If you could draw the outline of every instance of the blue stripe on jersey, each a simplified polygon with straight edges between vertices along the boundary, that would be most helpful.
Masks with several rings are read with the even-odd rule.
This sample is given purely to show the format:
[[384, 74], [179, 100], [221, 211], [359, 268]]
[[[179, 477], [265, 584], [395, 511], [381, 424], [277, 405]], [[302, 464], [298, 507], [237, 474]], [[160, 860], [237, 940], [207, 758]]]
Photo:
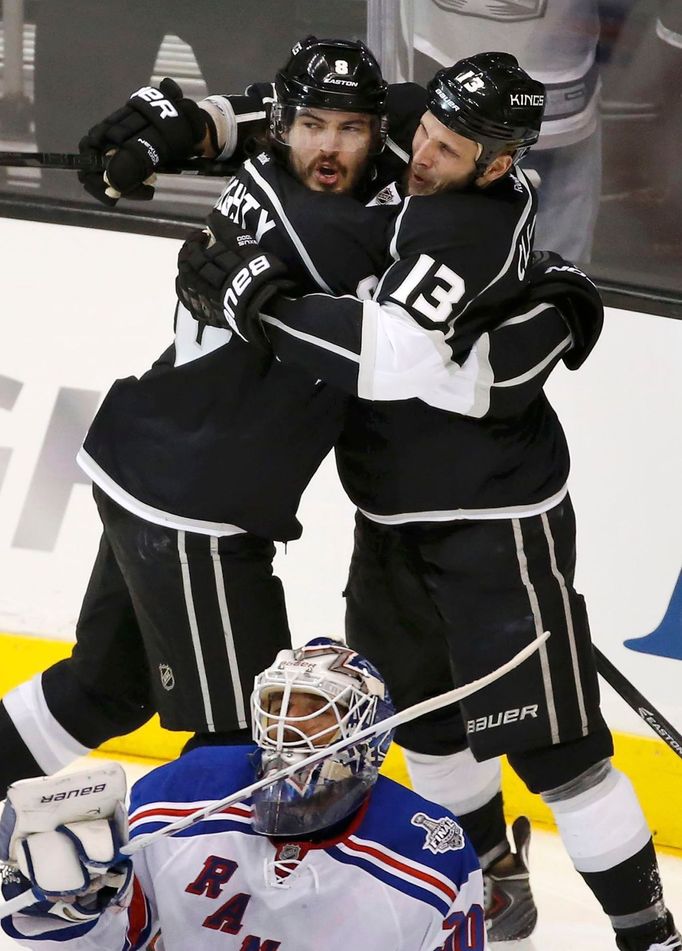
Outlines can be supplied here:
[[[41, 934], [32, 933], [28, 934], [20, 932], [15, 928], [11, 917], [5, 917], [0, 922], [3, 931], [10, 937], [20, 940], [61, 942], [73, 940], [84, 936], [95, 927], [99, 919], [97, 918], [91, 921], [55, 930], [63, 919], [56, 916], [50, 916], [46, 923], [46, 927], [54, 930], [47, 930]], [[35, 922], [39, 917], [27, 916], [26, 920]]]
[[426, 832], [423, 826], [413, 824], [412, 818], [420, 812], [435, 820], [447, 817], [457, 823], [456, 817], [447, 809], [422, 798], [412, 791], [381, 775], [371, 795], [368, 809], [361, 824], [354, 832], [358, 838], [373, 841], [390, 849], [407, 860], [435, 870], [451, 882], [457, 892], [472, 872], [480, 867], [477, 855], [467, 839], [462, 849], [449, 848], [435, 854], [426, 847]]
[[130, 814], [143, 806], [161, 802], [185, 804], [196, 801], [219, 800], [253, 783], [256, 776], [249, 756], [256, 748], [251, 745], [226, 747], [200, 747], [161, 767], [154, 770], [136, 782], [131, 793]]
[[[173, 833], [171, 837], [176, 838], [215, 834], [223, 832], [236, 832], [248, 835], [259, 836], [250, 824], [227, 819], [212, 819], [210, 820], [203, 820], [183, 830]], [[170, 824], [168, 820], [162, 821], [150, 821], [142, 822], [131, 831], [131, 839], [143, 834], [151, 833]]]
[[380, 880], [389, 887], [399, 891], [417, 900], [431, 905], [445, 918], [449, 912], [451, 906], [446, 899], [437, 895], [413, 882], [408, 881], [396, 875], [391, 874], [386, 867], [380, 867], [368, 861], [360, 855], [351, 855], [333, 846], [326, 850], [329, 855], [342, 863], [355, 866], [367, 872], [373, 877]]

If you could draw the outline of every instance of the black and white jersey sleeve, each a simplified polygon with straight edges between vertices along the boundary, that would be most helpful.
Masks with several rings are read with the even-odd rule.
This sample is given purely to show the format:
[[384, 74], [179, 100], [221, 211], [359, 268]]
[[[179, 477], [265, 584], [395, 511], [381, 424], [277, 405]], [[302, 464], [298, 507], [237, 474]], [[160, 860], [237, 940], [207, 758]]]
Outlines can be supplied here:
[[313, 371], [322, 378], [362, 398], [382, 401], [418, 398], [437, 408], [459, 411], [459, 372], [477, 338], [503, 321], [505, 306], [520, 296], [532, 244], [536, 202], [534, 191], [520, 171], [483, 190], [474, 189], [406, 199], [389, 235], [390, 264], [369, 301], [348, 296], [338, 300], [318, 293], [299, 300], [274, 298], [262, 319], [279, 357]]
[[272, 83], [254, 83], [248, 87], [243, 95], [229, 95], [225, 94], [211, 95], [197, 104], [208, 113], [215, 123], [218, 144], [221, 148], [216, 157], [218, 161], [229, 160], [236, 164], [246, 159], [245, 144], [255, 136], [263, 136], [268, 126], [270, 106], [274, 100], [274, 87]]

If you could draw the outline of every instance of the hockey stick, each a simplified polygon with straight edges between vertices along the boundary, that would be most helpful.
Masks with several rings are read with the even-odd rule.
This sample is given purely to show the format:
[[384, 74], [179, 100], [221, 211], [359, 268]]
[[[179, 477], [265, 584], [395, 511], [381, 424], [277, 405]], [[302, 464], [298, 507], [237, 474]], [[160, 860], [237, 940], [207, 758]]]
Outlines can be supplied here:
[[[537, 650], [550, 637], [549, 632], [544, 632], [496, 670], [474, 681], [414, 705], [330, 746], [324, 747], [299, 762], [283, 768], [265, 778], [239, 790], [221, 800], [216, 801], [151, 833], [141, 835], [120, 849], [120, 856], [129, 856], [147, 847], [160, 838], [179, 832], [228, 807], [249, 797], [256, 791], [272, 784], [377, 734], [384, 733], [427, 713], [455, 703], [486, 687], [520, 665]], [[13, 898], [0, 903], [0, 919], [19, 911], [37, 898], [30, 888]]]
[[[27, 167], [64, 170], [106, 171], [106, 161], [104, 156], [91, 157], [73, 153], [31, 152], [8, 152], [0, 151], [0, 166], [15, 167]], [[235, 168], [228, 163], [204, 158], [197, 158], [157, 169], [157, 174], [193, 174], [203, 176], [228, 176]]]
[[655, 734], [667, 744], [676, 754], [682, 758], [682, 736], [615, 666], [597, 647], [593, 645], [597, 669], [600, 674], [606, 681], [652, 730]]

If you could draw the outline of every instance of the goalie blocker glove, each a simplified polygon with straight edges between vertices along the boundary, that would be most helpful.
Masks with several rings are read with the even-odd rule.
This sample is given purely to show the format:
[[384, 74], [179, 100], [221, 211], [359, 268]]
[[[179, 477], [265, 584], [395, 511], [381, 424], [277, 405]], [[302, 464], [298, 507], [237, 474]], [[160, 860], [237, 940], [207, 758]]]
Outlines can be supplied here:
[[560, 312], [572, 334], [573, 344], [563, 357], [565, 365], [572, 371], [580, 367], [595, 345], [603, 327], [604, 313], [603, 304], [596, 286], [579, 268], [556, 253], [549, 251], [535, 251], [532, 256], [526, 275], [527, 286], [525, 296], [529, 303], [551, 302]]
[[291, 282], [285, 279], [286, 269], [279, 259], [262, 249], [251, 234], [230, 221], [215, 210], [208, 218], [208, 230], [192, 232], [179, 251], [176, 287], [178, 298], [197, 320], [210, 326], [230, 329], [247, 341], [254, 343], [267, 350], [271, 348], [260, 319], [260, 310], [273, 295], [291, 288]]
[[155, 190], [148, 181], [156, 170], [169, 163], [182, 161], [196, 153], [207, 132], [212, 133], [213, 120], [193, 101], [183, 97], [182, 88], [173, 80], [165, 77], [159, 87], [145, 86], [133, 93], [127, 104], [93, 127], [79, 144], [80, 154], [94, 158], [113, 151], [104, 176], [99, 172], [80, 171], [78, 177], [88, 193], [105, 204], [114, 206], [119, 196], [139, 200], [150, 200]]

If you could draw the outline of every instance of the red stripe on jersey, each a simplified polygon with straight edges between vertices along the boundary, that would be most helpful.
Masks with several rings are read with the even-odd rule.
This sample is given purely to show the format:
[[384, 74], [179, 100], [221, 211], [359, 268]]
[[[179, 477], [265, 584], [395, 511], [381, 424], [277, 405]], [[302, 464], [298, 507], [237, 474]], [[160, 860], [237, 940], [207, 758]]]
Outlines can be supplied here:
[[[166, 817], [174, 817], [179, 818], [189, 816], [198, 811], [202, 807], [190, 808], [170, 808], [157, 805], [143, 811], [137, 811], [130, 818], [130, 826], [131, 828], [141, 820]], [[232, 806], [211, 814], [215, 816], [234, 815], [244, 818], [251, 818], [251, 812], [247, 809]], [[210, 818], [209, 815], [204, 818]]]
[[137, 878], [134, 878], [132, 899], [128, 908], [128, 925], [126, 937], [130, 948], [134, 949], [138, 947], [138, 943], [142, 934], [148, 923], [147, 904], [142, 888]]
[[455, 887], [450, 887], [439, 879], [415, 867], [400, 861], [374, 847], [362, 844], [355, 840], [349, 839], [342, 844], [357, 852], [370, 854], [384, 864], [397, 870], [410, 877], [422, 880], [437, 888], [445, 894], [451, 902], [458, 896]]

